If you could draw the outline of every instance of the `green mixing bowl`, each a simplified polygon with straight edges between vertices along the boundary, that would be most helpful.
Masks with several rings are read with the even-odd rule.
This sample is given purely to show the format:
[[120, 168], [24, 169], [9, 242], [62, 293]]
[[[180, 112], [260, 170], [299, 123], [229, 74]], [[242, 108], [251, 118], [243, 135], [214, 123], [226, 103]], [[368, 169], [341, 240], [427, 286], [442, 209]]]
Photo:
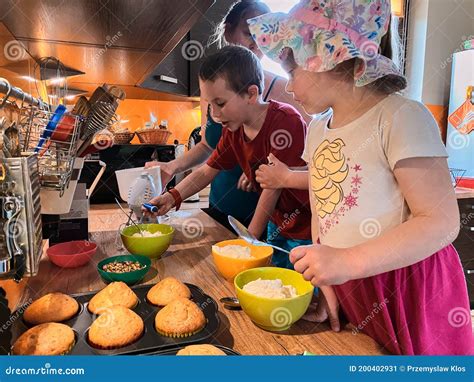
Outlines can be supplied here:
[[[310, 304], [314, 289], [311, 283], [305, 280], [301, 274], [292, 270], [274, 267], [261, 267], [247, 270], [240, 273], [235, 277], [234, 282], [237, 297], [243, 310], [255, 324], [263, 329], [270, 331], [282, 331], [286, 330], [303, 316]], [[260, 278], [263, 280], [271, 280], [278, 279], [282, 280], [283, 285], [292, 285], [296, 289], [298, 296], [293, 298], [288, 298], [282, 299], [261, 297], [248, 293], [242, 289], [246, 284]]]
[[163, 224], [140, 224], [139, 226], [141, 230], [153, 233], [160, 232], [164, 235], [155, 237], [132, 237], [132, 235], [139, 232], [138, 228], [134, 225], [126, 227], [121, 231], [121, 239], [126, 249], [132, 254], [143, 255], [152, 258], [159, 258], [168, 248], [173, 238], [175, 229], [169, 225]]
[[[150, 269], [151, 265], [151, 260], [147, 257], [139, 255], [121, 255], [104, 259], [98, 263], [97, 268], [99, 273], [103, 280], [107, 283], [115, 281], [120, 281], [124, 282], [128, 285], [132, 285], [137, 283], [143, 279]], [[110, 263], [115, 262], [123, 262], [126, 261], [136, 261], [140, 263], [144, 268], [139, 270], [123, 273], [118, 273], [108, 272], [103, 270], [103, 266]]]

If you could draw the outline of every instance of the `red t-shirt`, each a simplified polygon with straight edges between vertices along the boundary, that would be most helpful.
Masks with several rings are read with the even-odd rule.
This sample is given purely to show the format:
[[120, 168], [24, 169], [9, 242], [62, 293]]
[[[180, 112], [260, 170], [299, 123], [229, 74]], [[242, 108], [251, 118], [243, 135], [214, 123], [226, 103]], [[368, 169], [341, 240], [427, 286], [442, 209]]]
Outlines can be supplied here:
[[[306, 123], [296, 109], [289, 105], [270, 100], [266, 117], [262, 127], [257, 136], [251, 141], [246, 137], [243, 127], [234, 132], [224, 129], [221, 138], [207, 163], [211, 167], [220, 170], [227, 170], [233, 168], [238, 164], [250, 181], [258, 187], [258, 193], [262, 191], [255, 179], [255, 172], [261, 164], [268, 164], [267, 156], [272, 153], [281, 161], [291, 167], [297, 167], [306, 166], [306, 162], [301, 157], [303, 152], [306, 132]], [[311, 239], [311, 215], [308, 190], [283, 189], [270, 220], [278, 227], [282, 236], [293, 239]]]

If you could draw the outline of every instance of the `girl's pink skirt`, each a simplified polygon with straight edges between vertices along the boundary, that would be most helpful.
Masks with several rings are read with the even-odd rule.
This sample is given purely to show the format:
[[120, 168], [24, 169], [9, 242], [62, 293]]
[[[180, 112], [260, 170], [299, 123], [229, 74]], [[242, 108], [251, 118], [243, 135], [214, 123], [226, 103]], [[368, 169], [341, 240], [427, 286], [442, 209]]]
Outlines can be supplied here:
[[366, 333], [393, 354], [414, 355], [473, 355], [473, 340], [471, 318], [465, 278], [458, 254], [451, 244], [423, 261], [407, 267], [368, 278], [350, 281], [335, 288], [341, 307], [349, 321], [356, 327], [353, 331], [354, 336], [361, 332]]

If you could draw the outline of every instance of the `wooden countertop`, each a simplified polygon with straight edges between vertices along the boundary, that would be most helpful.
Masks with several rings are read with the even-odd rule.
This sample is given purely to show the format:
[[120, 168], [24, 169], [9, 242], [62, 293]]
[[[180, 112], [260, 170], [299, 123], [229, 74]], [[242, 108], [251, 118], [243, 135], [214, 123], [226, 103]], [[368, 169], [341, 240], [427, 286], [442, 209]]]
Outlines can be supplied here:
[[[356, 355], [369, 355], [386, 354], [382, 348], [365, 334], [353, 334], [349, 325], [339, 333], [332, 332], [327, 324], [317, 324], [301, 320], [294, 324], [288, 331], [277, 333], [267, 332], [255, 326], [243, 311], [227, 311], [218, 300], [222, 297], [235, 295], [233, 285], [225, 280], [216, 272], [213, 262], [210, 247], [217, 241], [236, 237], [200, 210], [194, 211], [181, 211], [178, 217], [172, 219], [171, 224], [177, 229], [173, 243], [161, 259], [153, 261], [153, 267], [146, 277], [144, 283], [152, 284], [167, 276], [174, 276], [183, 281], [197, 285], [218, 302], [221, 325], [212, 341], [232, 348], [243, 354], [277, 355], [300, 354], [306, 350], [316, 354], [331, 355], [335, 354]], [[120, 254], [119, 246], [121, 242], [115, 231], [91, 232], [91, 239], [98, 244], [98, 251], [92, 262], [83, 267], [75, 269], [64, 269], [56, 267], [44, 255], [41, 261], [38, 275], [17, 285], [8, 282], [7, 286], [9, 299], [12, 304], [23, 303], [53, 291], [58, 291], [70, 294], [99, 290], [105, 287], [96, 270], [96, 264], [104, 258]], [[184, 224], [194, 225], [200, 235], [193, 239], [188, 238], [194, 231], [190, 230], [186, 236], [183, 230]]]

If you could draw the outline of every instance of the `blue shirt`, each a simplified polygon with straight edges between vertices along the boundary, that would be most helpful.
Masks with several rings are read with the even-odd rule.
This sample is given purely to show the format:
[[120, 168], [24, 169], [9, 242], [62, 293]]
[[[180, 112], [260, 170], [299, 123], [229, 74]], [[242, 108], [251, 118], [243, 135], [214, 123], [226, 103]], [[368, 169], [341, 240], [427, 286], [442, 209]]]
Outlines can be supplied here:
[[[233, 216], [238, 220], [242, 222], [250, 220], [255, 211], [259, 196], [256, 192], [247, 192], [237, 189], [237, 184], [239, 179], [242, 174], [242, 170], [238, 165], [232, 169], [220, 171], [211, 184], [211, 189], [209, 199], [210, 207], [216, 208], [224, 214]], [[222, 125], [212, 120], [208, 112], [205, 134], [206, 141], [211, 148], [215, 149], [222, 135]]]

